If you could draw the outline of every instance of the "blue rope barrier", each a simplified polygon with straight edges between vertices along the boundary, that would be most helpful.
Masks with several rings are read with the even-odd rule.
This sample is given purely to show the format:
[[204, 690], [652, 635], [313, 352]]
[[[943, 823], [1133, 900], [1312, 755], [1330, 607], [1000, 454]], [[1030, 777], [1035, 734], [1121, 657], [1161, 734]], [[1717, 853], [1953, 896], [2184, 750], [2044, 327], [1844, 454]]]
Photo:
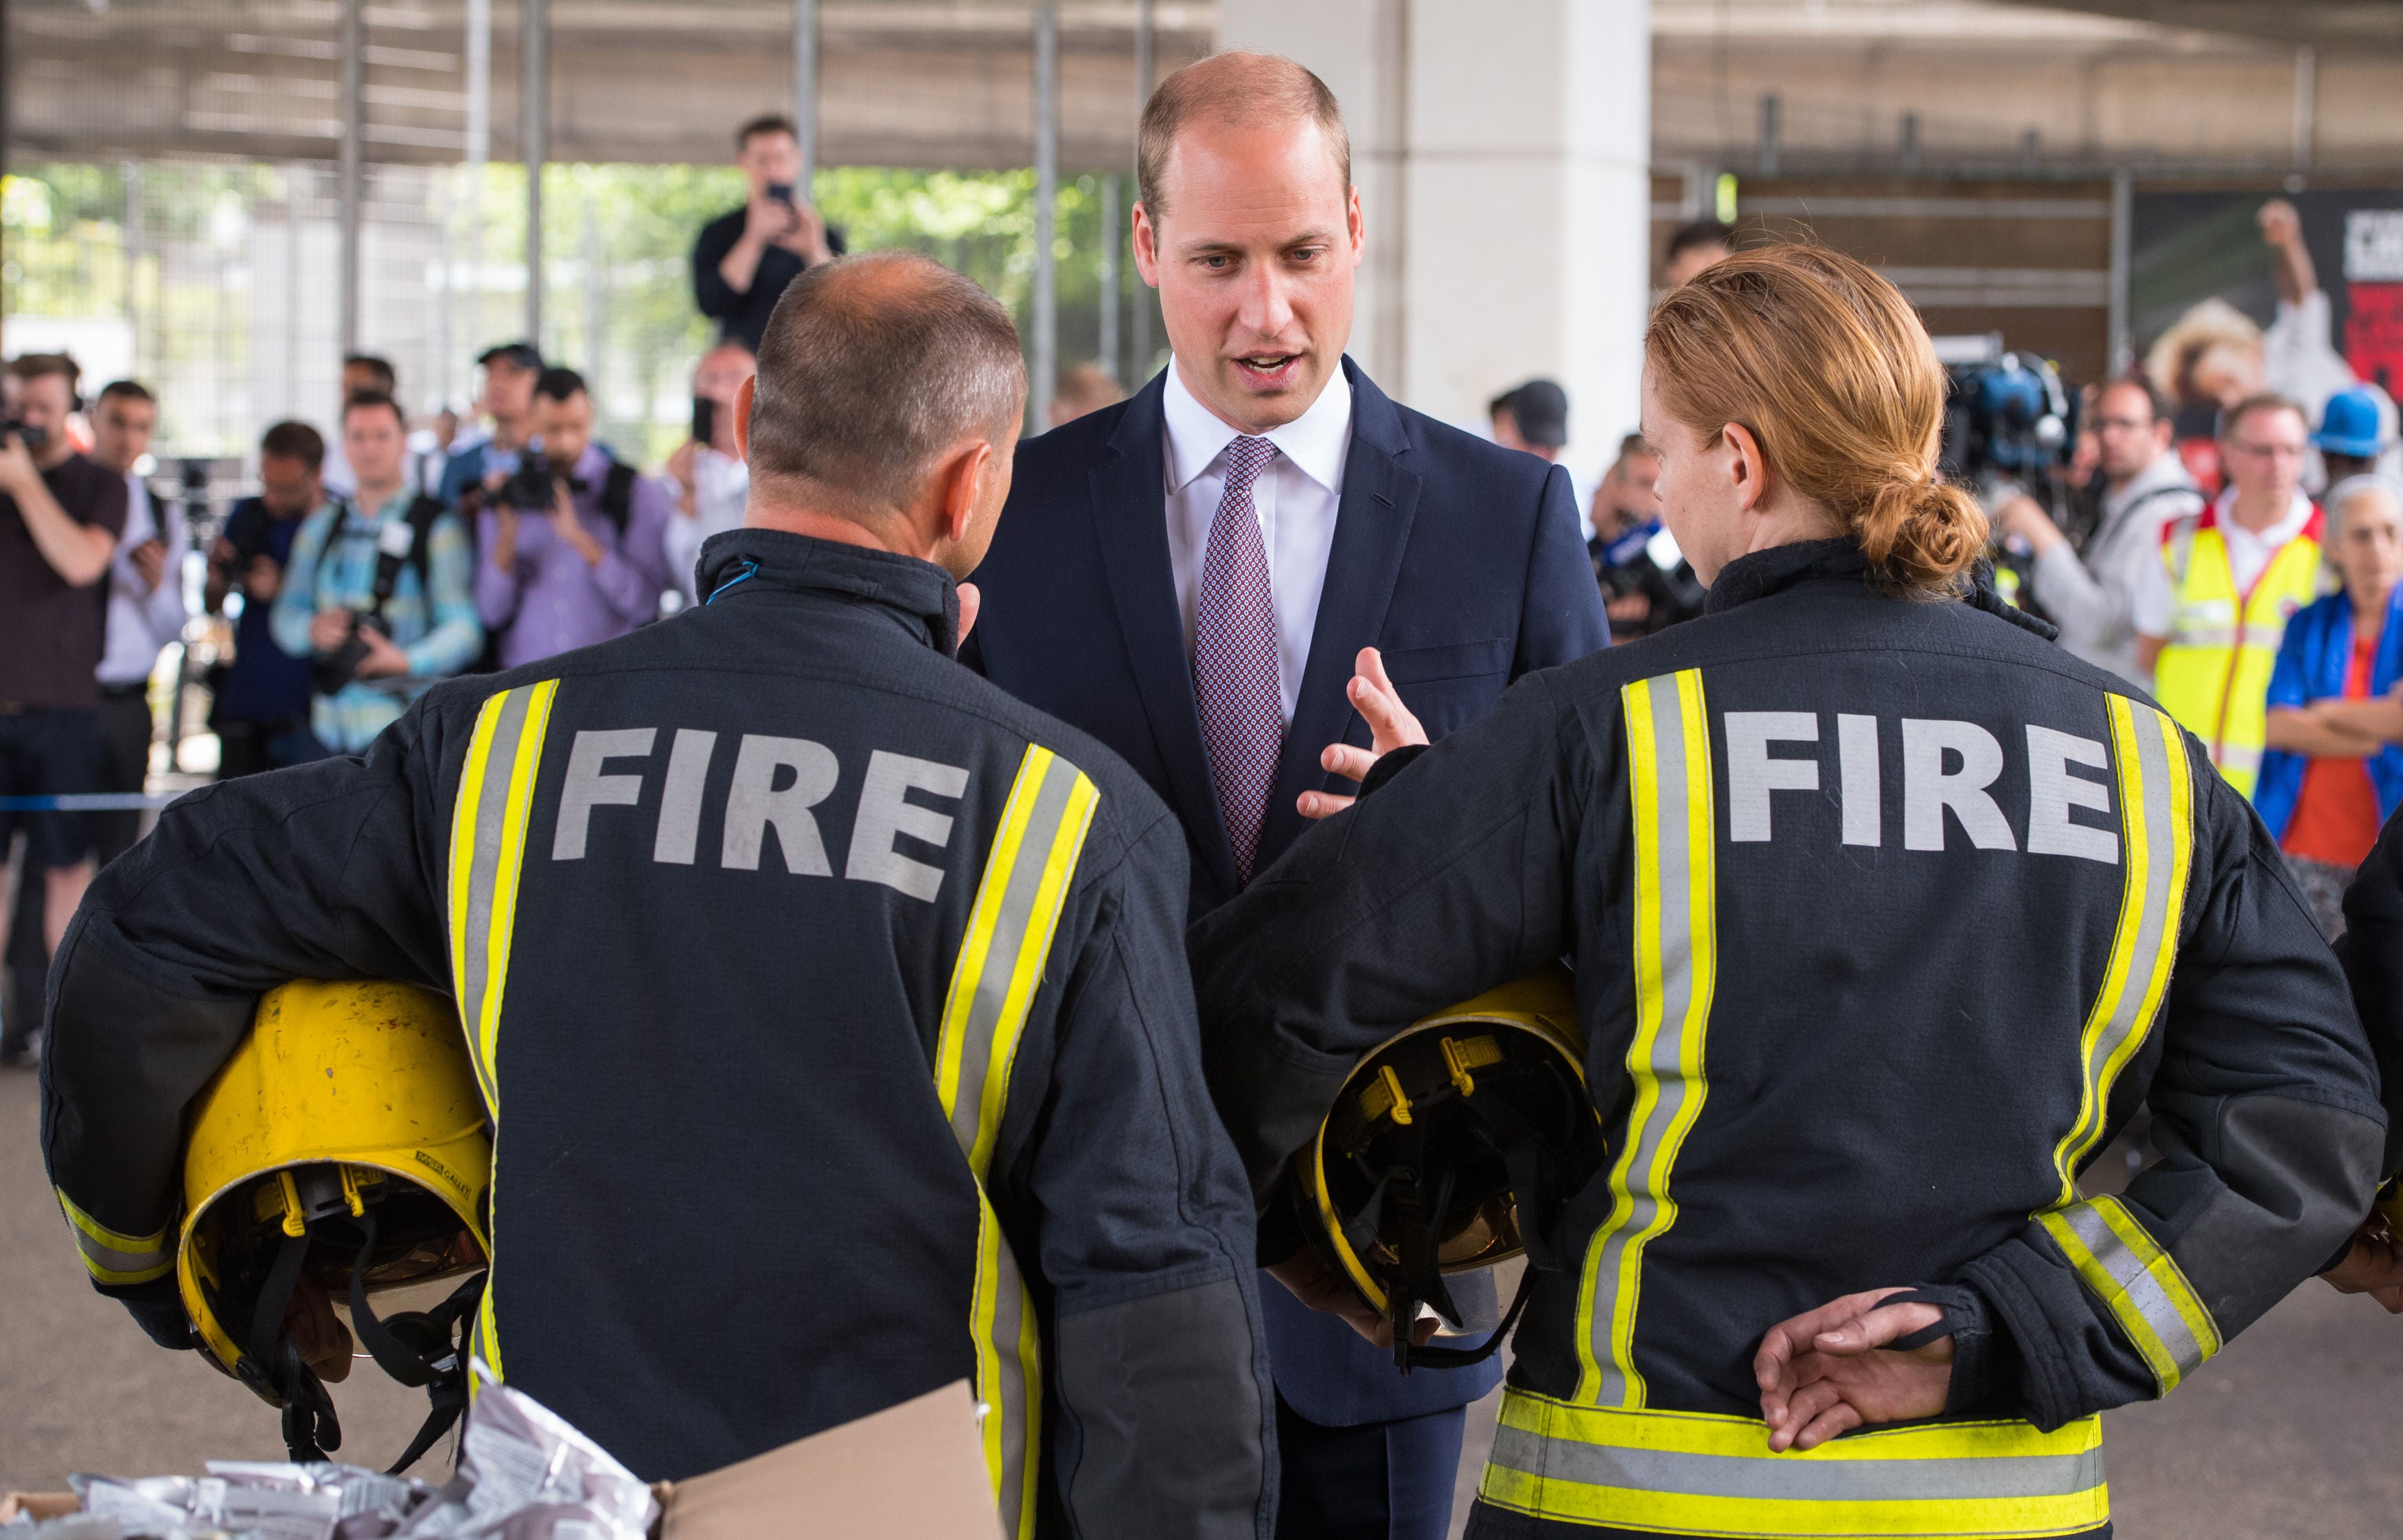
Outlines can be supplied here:
[[0, 812], [80, 812], [143, 811], [165, 808], [188, 792], [156, 794], [80, 794], [15, 797], [0, 797]]

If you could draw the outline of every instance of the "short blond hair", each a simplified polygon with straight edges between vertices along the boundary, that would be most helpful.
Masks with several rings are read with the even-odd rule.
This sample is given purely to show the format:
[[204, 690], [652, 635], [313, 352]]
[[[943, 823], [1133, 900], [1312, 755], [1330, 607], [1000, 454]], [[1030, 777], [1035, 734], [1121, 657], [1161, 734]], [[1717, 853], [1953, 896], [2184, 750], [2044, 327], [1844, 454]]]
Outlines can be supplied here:
[[1771, 473], [1838, 518], [1881, 576], [1894, 587], [1926, 598], [1953, 595], [1988, 540], [1988, 522], [1975, 498], [1939, 475], [1937, 465], [1948, 382], [1922, 322], [1894, 285], [1853, 257], [1806, 244], [1780, 244], [1731, 256], [1662, 298], [1646, 330], [1646, 356], [1657, 395], [1669, 414], [1715, 446], [1729, 423], [1743, 425], [1757, 438]]
[[1317, 125], [1333, 160], [1346, 196], [1352, 186], [1351, 149], [1340, 109], [1331, 90], [1312, 71], [1285, 56], [1227, 51], [1210, 56], [1171, 74], [1151, 94], [1139, 122], [1137, 163], [1138, 196], [1154, 222], [1166, 213], [1161, 179], [1177, 133], [1197, 118], [1222, 124], [1309, 119]]

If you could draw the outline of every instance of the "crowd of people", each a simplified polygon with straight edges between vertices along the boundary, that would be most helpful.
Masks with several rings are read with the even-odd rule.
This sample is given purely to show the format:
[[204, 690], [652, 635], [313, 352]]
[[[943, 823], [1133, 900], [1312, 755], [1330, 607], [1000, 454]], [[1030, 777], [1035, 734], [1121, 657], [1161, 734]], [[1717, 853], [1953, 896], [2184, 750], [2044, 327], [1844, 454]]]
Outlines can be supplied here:
[[[261, 994], [301, 978], [386, 980], [451, 998], [474, 1092], [512, 1154], [434, 1241], [507, 1264], [421, 1324], [438, 1405], [472, 1349], [649, 1479], [691, 1477], [967, 1377], [1005, 1533], [1433, 1537], [1447, 1527], [1467, 1407], [1502, 1380], [1493, 1348], [1523, 1322], [1472, 1535], [1836, 1533], [2103, 1533], [2100, 1412], [2167, 1392], [2311, 1275], [2403, 1310], [2403, 1257], [2377, 1215], [2403, 987], [2341, 969], [2256, 832], [2268, 819], [2324, 924], [2403, 784], [2402, 500], [2373, 468], [2308, 496], [2306, 408], [2257, 389], [2222, 406], [2206, 490], [2145, 382], [2102, 390], [2077, 518], [2013, 501], [1989, 516], [1937, 463], [1947, 382], [1916, 312], [1868, 266], [1806, 244], [1738, 252], [1725, 226], [1681, 232], [1645, 341], [1642, 421], [1588, 497], [1571, 479], [1566, 393], [1530, 380], [1492, 401], [1490, 441], [1397, 404], [1345, 353], [1367, 229], [1333, 93], [1292, 61], [1229, 52], [1172, 74], [1144, 111], [1132, 243], [1174, 361], [1129, 397], [1099, 370], [1065, 382], [1052, 430], [1021, 439], [1027, 381], [1009, 316], [965, 277], [903, 253], [852, 257], [798, 191], [790, 123], [762, 118], [737, 136], [751, 191], [696, 247], [696, 298], [724, 332], [695, 370], [692, 434], [655, 479], [596, 442], [590, 384], [524, 342], [484, 353], [477, 428], [413, 446], [389, 367], [348, 359], [333, 435], [282, 422], [260, 439], [258, 485], [210, 543], [202, 599], [234, 622], [213, 707], [227, 785], [168, 809], [153, 837], [94, 879], [94, 825], [66, 811], [23, 812], [55, 961], [44, 1153], [92, 1279], [167, 1347], [201, 1346], [285, 1408], [296, 1460], [351, 1351], [326, 1280], [347, 1277], [359, 1323], [384, 1178], [305, 1203], [293, 1176], [235, 1217], [275, 1227], [278, 1287], [234, 1307], [230, 1264], [191, 1280], [179, 1140], [213, 1075], [244, 1051]], [[0, 796], [139, 784], [149, 712], [109, 705], [190, 621], [162, 592], [179, 537], [136, 473], [157, 403], [122, 382], [82, 409], [70, 360], [15, 360], [0, 474]], [[2077, 1176], [2146, 1102], [2160, 1157], [2120, 1197], [2087, 1196]], [[1489, 1271], [1438, 1269], [1472, 1219], [1532, 1259], [1507, 1313]], [[1993, 526], [2031, 548], [2040, 617], [1983, 581]], [[2403, 834], [2348, 902], [2403, 930]], [[1351, 1077], [1419, 1027], [1426, 1075]], [[2320, 409], [2323, 457], [2359, 446], [2339, 390]], [[1537, 1038], [1559, 1095], [1512, 1103]], [[193, 1335], [209, 1311], [250, 1324], [242, 1343]], [[1515, 978], [1552, 1004], [1525, 1009], [1484, 994]]]
[[0, 846], [13, 851], [0, 935], [12, 935], [16, 985], [0, 1009], [0, 1063], [34, 1063], [41, 975], [93, 871], [133, 844], [160, 732], [153, 681], [164, 654], [179, 670], [188, 630], [223, 625], [205, 680], [220, 780], [361, 752], [429, 687], [464, 673], [521, 665], [622, 635], [695, 601], [691, 572], [701, 542], [741, 523], [746, 472], [732, 437], [733, 399], [753, 369], [751, 352], [729, 339], [704, 354], [695, 374], [696, 432], [656, 476], [619, 457], [595, 435], [591, 386], [521, 342], [486, 351], [476, 409], [489, 428], [459, 434], [455, 417], [413, 431], [387, 361], [364, 354], [343, 360], [341, 402], [327, 433], [301, 420], [272, 423], [256, 446], [257, 489], [206, 525], [196, 595], [188, 595], [184, 568], [192, 539], [186, 499], [153, 492], [148, 455], [160, 403], [141, 382], [113, 381], [85, 403], [72, 357], [29, 354], [9, 364], [6, 389], [14, 433], [0, 450], [0, 493], [19, 510], [0, 524], [0, 798], [116, 798], [108, 808], [0, 809]]

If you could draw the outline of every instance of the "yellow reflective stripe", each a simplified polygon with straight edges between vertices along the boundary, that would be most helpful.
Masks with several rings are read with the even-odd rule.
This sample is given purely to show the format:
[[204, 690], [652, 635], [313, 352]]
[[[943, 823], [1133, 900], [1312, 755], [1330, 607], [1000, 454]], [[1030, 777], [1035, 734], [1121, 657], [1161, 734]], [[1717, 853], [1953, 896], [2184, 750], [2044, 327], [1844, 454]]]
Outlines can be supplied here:
[[[525, 841], [549, 719], [559, 686], [554, 679], [499, 692], [483, 702], [471, 738], [454, 806], [448, 869], [451, 955], [454, 991], [480, 1091], [493, 1127], [495, 1173], [502, 1137], [498, 1113], [497, 1048]], [[477, 1351], [498, 1379], [503, 1371], [494, 1314], [498, 1248], [495, 1213], [486, 1285], [477, 1314]]]
[[2110, 1087], [2143, 1043], [2159, 1011], [2174, 960], [2190, 867], [2192, 839], [2191, 777], [2183, 736], [2174, 722], [2149, 707], [2115, 694], [2107, 699], [2121, 838], [2123, 881], [2121, 905], [2103, 984], [2094, 998], [2080, 1038], [2081, 1097], [2077, 1114], [2057, 1145], [2054, 1157], [2063, 1205], [2076, 1201], [2075, 1172], [2105, 1132]]
[[2047, 1434], [2023, 1422], [1961, 1422], [1870, 1431], [1834, 1440], [1808, 1452], [1769, 1453], [1765, 1424], [1748, 1417], [1579, 1406], [1510, 1388], [1507, 1392], [1479, 1497], [1499, 1507], [1542, 1519], [1622, 1529], [1715, 1536], [2042, 1536], [2076, 1533], [2108, 1522], [2099, 1419], [2089, 1418]]
[[1669, 1189], [1671, 1170], [1705, 1099], [1704, 1048], [1715, 972], [1715, 799], [1703, 684], [1699, 670], [1631, 683], [1621, 691], [1628, 736], [1635, 876], [1633, 923], [1637, 1024], [1625, 1059], [1634, 1093], [1622, 1148], [1610, 1175], [1613, 1208], [1588, 1245], [1578, 1295], [1579, 1401], [1641, 1408], [1646, 1391], [1632, 1356], [1645, 1246], [1674, 1223], [1678, 1208]]
[[2102, 1300], [2153, 1373], [2163, 1395], [2218, 1351], [2223, 1341], [2215, 1319], [2174, 1260], [2161, 1248], [2118, 1198], [2104, 1197], [2036, 1216], [2089, 1288]]
[[1098, 801], [1097, 788], [1076, 767], [1036, 745], [1023, 756], [980, 878], [946, 997], [934, 1065], [938, 1100], [979, 1193], [979, 1233], [971, 1327], [977, 1359], [979, 1397], [988, 1405], [981, 1437], [1006, 1532], [1010, 1536], [1032, 1535], [1039, 1462], [1040, 1356], [1035, 1311], [983, 1188], [1005, 1113], [1013, 1061]]
[[[1037, 1484], [1034, 1453], [1039, 1446], [1040, 1360], [1034, 1303], [990, 1204], [980, 1190], [979, 1247], [972, 1322], [980, 1397], [989, 1408], [980, 1424], [980, 1437], [1007, 1535], [1032, 1537]], [[1011, 1492], [1015, 1492], [1017, 1513], [1008, 1512]]]
[[146, 1236], [130, 1236], [102, 1225], [71, 1200], [62, 1188], [53, 1191], [75, 1233], [79, 1253], [91, 1276], [101, 1283], [114, 1285], [139, 1283], [159, 1278], [173, 1270], [175, 1255], [166, 1228]]

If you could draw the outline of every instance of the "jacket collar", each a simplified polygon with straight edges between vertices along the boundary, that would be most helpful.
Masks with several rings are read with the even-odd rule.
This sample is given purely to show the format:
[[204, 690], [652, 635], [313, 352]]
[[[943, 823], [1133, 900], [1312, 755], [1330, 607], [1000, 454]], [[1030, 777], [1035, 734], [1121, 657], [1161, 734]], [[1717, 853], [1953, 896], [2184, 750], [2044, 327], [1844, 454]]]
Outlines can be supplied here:
[[956, 583], [942, 568], [916, 558], [774, 530], [743, 528], [711, 536], [701, 548], [696, 572], [704, 604], [737, 601], [762, 594], [830, 593], [867, 602], [885, 611], [917, 641], [950, 657], [957, 653], [959, 608]]
[[1716, 614], [1765, 597], [1811, 578], [1857, 576], [1866, 580], [1868, 562], [1854, 543], [1845, 537], [1792, 543], [1745, 554], [1726, 565], [1706, 592], [1705, 613]]
[[[1726, 565], [1707, 592], [1705, 613], [1716, 615], [1815, 578], [1852, 578], [1868, 584], [1871, 571], [1867, 558], [1850, 538], [1840, 537], [1794, 543], [1747, 554]], [[2058, 640], [2057, 628], [2003, 600], [1994, 587], [1991, 564], [1981, 557], [1962, 585], [1959, 600], [2049, 641]]]

